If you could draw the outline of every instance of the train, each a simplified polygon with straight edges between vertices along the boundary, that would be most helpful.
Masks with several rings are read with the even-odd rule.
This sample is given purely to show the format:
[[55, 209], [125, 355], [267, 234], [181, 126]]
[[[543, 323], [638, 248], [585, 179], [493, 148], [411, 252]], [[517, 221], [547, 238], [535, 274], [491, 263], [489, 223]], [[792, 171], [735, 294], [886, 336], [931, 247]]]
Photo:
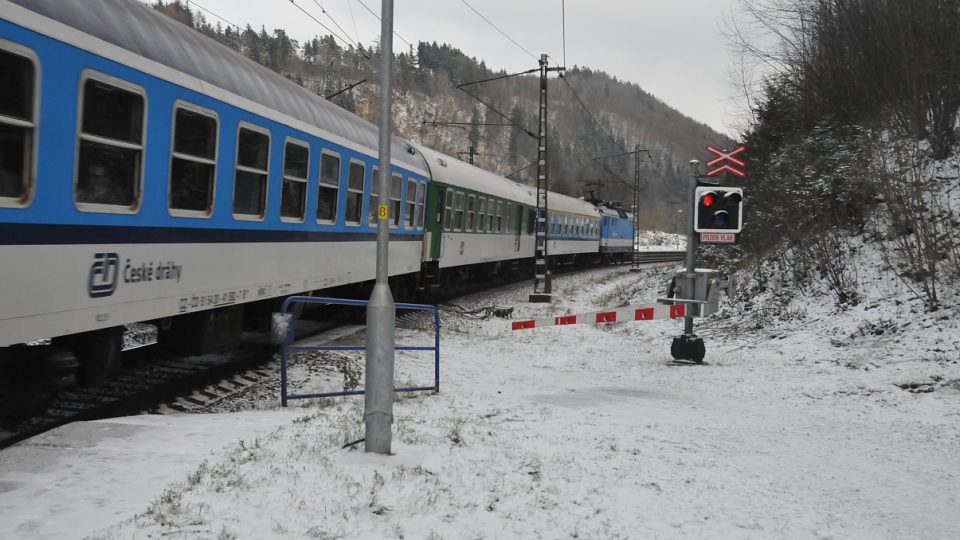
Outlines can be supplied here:
[[[0, 301], [0, 371], [4, 359], [76, 357], [85, 381], [96, 381], [118, 366], [124, 325], [147, 322], [159, 328], [161, 343], [193, 343], [196, 349], [213, 348], [237, 337], [251, 313], [268, 311], [290, 295], [368, 286], [375, 277], [378, 128], [234, 51], [135, 0], [7, 0], [0, 3]], [[391, 285], [400, 297], [437, 290], [471, 277], [533, 269], [536, 190], [394, 135], [391, 145], [389, 270]], [[553, 263], [626, 259], [633, 246], [633, 216], [626, 211], [551, 192], [547, 211], [548, 251]]]

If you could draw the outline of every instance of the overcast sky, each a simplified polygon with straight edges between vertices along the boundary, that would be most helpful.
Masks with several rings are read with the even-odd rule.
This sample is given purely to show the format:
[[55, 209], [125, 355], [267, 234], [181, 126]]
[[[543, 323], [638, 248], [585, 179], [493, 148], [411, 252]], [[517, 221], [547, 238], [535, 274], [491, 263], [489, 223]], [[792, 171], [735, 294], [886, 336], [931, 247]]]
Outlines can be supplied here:
[[[720, 31], [724, 17], [730, 14], [736, 0], [565, 0], [566, 66], [579, 65], [601, 70], [638, 85], [679, 111], [722, 132], [733, 135], [739, 125], [735, 114], [741, 103], [730, 83], [728, 72], [733, 62]], [[468, 55], [484, 60], [489, 68], [512, 72], [535, 68], [540, 53], [549, 54], [557, 63], [564, 64], [562, 0], [465, 0], [520, 45], [513, 43], [484, 21], [461, 0], [395, 0], [395, 31], [402, 39], [394, 38], [395, 53], [409, 48], [405, 42], [432, 41], [449, 43]], [[242, 27], [249, 23], [254, 27], [285, 28], [291, 37], [300, 41], [329, 32], [287, 0], [199, 0], [199, 5]], [[379, 40], [380, 23], [363, 5], [379, 15], [381, 0], [294, 0], [297, 4], [330, 28], [340, 33], [334, 21], [347, 32], [349, 39], [369, 45]], [[212, 23], [218, 19], [205, 13]]]

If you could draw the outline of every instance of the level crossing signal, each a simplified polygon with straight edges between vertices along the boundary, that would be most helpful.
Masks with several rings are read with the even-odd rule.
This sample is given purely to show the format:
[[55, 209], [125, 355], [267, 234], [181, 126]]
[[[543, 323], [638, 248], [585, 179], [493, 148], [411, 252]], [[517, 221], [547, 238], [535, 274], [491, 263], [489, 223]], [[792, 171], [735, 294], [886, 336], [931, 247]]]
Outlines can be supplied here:
[[738, 233], [742, 230], [743, 192], [742, 188], [702, 186], [696, 188], [695, 195], [697, 205], [694, 217], [694, 230], [699, 233]]

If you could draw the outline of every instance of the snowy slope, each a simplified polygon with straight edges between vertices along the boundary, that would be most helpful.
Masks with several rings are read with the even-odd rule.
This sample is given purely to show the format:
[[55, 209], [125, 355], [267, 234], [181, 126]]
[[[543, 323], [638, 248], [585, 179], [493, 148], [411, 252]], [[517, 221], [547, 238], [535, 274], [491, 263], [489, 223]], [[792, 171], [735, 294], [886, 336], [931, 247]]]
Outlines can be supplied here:
[[[86, 482], [116, 486], [120, 491], [95, 503], [114, 510], [100, 513], [98, 527], [65, 529], [65, 521], [93, 504], [83, 497], [58, 499], [59, 511], [46, 511], [33, 530], [20, 528], [27, 505], [43, 504], [43, 494], [31, 501], [0, 499], [0, 533], [3, 537], [96, 538], [638, 538], [956, 538], [960, 525], [960, 388], [959, 337], [955, 313], [896, 315], [909, 313], [910, 300], [888, 291], [857, 308], [838, 313], [828, 300], [811, 299], [765, 311], [765, 296], [755, 295], [753, 307], [728, 306], [724, 316], [697, 324], [707, 341], [707, 366], [678, 366], [669, 361], [669, 340], [681, 327], [677, 321], [650, 321], [597, 327], [582, 325], [511, 332], [507, 319], [473, 319], [449, 308], [444, 314], [442, 391], [436, 395], [404, 396], [395, 403], [394, 456], [374, 456], [341, 445], [362, 438], [362, 398], [302, 403], [288, 411], [277, 411], [274, 391], [251, 397], [248, 406], [273, 412], [205, 414], [208, 439], [219, 434], [227, 449], [204, 456], [215, 445], [185, 437], [176, 468], [157, 452], [104, 469]], [[662, 294], [670, 268], [640, 274], [614, 267], [555, 279], [553, 305], [527, 304], [528, 286], [511, 286], [460, 302], [465, 311], [495, 304], [515, 306], [514, 318], [581, 312], [630, 303], [644, 303]], [[398, 382], [429, 382], [429, 355], [398, 355]], [[169, 470], [165, 489], [135, 489], [128, 476]], [[402, 323], [398, 343], [429, 340], [429, 333], [415, 320]], [[165, 429], [195, 430], [196, 416], [163, 416]], [[238, 441], [236, 423], [274, 419], [272, 432], [260, 427]], [[20, 482], [41, 474], [48, 483], [67, 473], [69, 461], [53, 471], [22, 471]], [[148, 430], [130, 434], [129, 450], [154, 440]], [[310, 370], [301, 365], [296, 384], [311, 386]], [[94, 489], [77, 480], [69, 488]]]

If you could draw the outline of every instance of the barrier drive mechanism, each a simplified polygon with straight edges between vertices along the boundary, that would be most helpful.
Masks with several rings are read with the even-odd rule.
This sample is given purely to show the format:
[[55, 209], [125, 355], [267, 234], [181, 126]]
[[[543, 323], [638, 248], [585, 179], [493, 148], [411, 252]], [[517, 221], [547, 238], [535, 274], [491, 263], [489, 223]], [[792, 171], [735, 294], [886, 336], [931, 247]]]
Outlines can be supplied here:
[[[306, 394], [291, 394], [288, 390], [288, 358], [290, 352], [318, 351], [322, 350], [335, 351], [366, 351], [366, 346], [358, 345], [294, 345], [294, 317], [289, 308], [292, 303], [306, 303], [357, 306], [367, 306], [370, 302], [363, 300], [357, 300], [301, 296], [291, 296], [284, 301], [281, 312], [272, 314], [272, 340], [281, 345], [281, 404], [286, 408], [288, 400], [316, 398], [335, 397], [365, 394], [365, 390], [346, 390]], [[433, 346], [395, 346], [395, 351], [434, 351], [434, 381], [433, 386], [394, 388], [394, 392], [414, 392], [427, 391], [438, 392], [440, 385], [440, 320], [439, 311], [436, 306], [417, 304], [396, 303], [396, 309], [432, 311], [435, 328]]]
[[654, 304], [652, 305], [626, 306], [609, 310], [576, 315], [567, 315], [550, 318], [516, 321], [512, 323], [512, 330], [518, 330], [549, 326], [554, 326], [578, 324], [600, 324], [631, 321], [656, 320], [683, 318], [686, 312], [686, 306], [682, 304], [672, 305]]

